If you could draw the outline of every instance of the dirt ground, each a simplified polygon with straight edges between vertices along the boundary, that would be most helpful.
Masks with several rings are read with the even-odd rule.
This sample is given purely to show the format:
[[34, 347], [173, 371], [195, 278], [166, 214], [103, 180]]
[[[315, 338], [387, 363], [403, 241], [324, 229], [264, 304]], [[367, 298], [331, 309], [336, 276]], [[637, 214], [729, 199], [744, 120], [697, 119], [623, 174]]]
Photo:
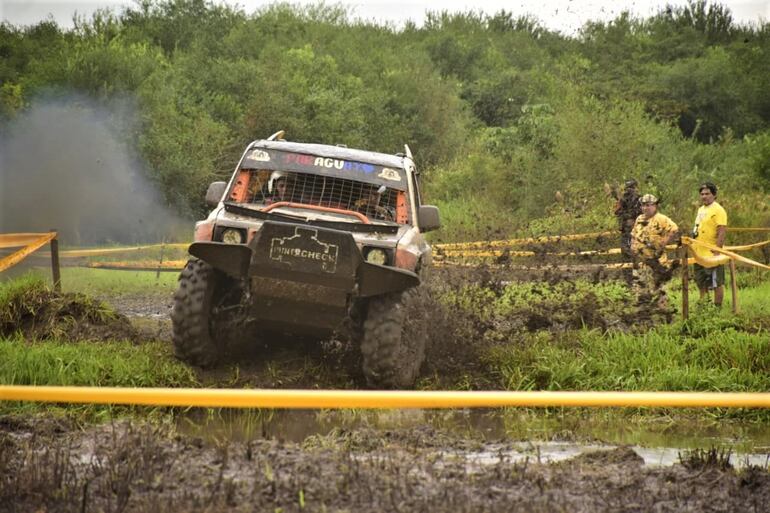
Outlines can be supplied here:
[[[554, 463], [542, 459], [539, 449], [523, 459], [510, 457], [514, 440], [489, 441], [431, 427], [339, 428], [326, 435], [313, 434], [291, 442], [275, 432], [242, 440], [234, 437], [200, 438], [166, 424], [116, 420], [105, 425], [81, 427], [68, 421], [46, 417], [0, 416], [0, 512], [95, 511], [113, 512], [240, 511], [566, 511], [757, 511], [770, 511], [770, 476], [767, 465], [733, 468], [716, 454], [703, 454], [669, 466], [648, 466], [631, 447], [607, 447]], [[355, 353], [338, 341], [278, 341], [233, 357], [238, 364], [200, 373], [201, 382], [209, 386], [290, 388], [359, 387], [364, 385]], [[548, 316], [542, 312], [524, 311], [506, 327], [487, 323], [482, 317], [451, 312], [431, 304], [432, 346], [423, 375], [434, 376], [435, 385], [456, 386], [460, 376], [468, 388], [495, 388], [479, 356], [487, 330], [557, 331], [573, 329], [571, 318]], [[119, 312], [120, 325], [128, 318], [140, 341], [151, 339], [170, 341], [170, 298], [155, 294], [147, 297], [120, 296], [103, 298]], [[492, 290], [502, 291], [505, 283], [486, 270], [438, 276], [445, 287], [474, 280]], [[574, 319], [604, 329], [609, 321], [592, 315], [588, 302]]]
[[[702, 461], [663, 467], [648, 467], [632, 449], [624, 447], [591, 452], [557, 463], [541, 463], [537, 454], [523, 461], [512, 461], [505, 457], [505, 445], [456, 438], [428, 427], [380, 431], [365, 429], [309, 437], [300, 443], [264, 439], [214, 443], [179, 434], [169, 427], [121, 422], [81, 430], [63, 421], [42, 418], [0, 418], [0, 512], [53, 511], [132, 511], [172, 513], [178, 511], [527, 511], [627, 511], [631, 512], [702, 511], [770, 511], [770, 473], [753, 466], [738, 471], [717, 462]], [[486, 459], [473, 458], [486, 453]]]

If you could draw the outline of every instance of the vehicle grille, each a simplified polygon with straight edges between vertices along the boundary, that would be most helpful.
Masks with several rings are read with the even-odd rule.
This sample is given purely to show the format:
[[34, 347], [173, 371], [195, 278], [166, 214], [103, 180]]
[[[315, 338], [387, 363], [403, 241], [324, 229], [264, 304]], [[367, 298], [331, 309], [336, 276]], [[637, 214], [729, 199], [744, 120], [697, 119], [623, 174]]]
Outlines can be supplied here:
[[[388, 188], [379, 195], [379, 185], [332, 177], [302, 173], [282, 172], [283, 178], [274, 180], [272, 192], [268, 188], [269, 175], [251, 176], [247, 202], [267, 205], [282, 201], [312, 205], [358, 212], [373, 220], [392, 221], [402, 223], [407, 222], [407, 211], [403, 192]], [[278, 184], [280, 179], [285, 180], [285, 189]]]

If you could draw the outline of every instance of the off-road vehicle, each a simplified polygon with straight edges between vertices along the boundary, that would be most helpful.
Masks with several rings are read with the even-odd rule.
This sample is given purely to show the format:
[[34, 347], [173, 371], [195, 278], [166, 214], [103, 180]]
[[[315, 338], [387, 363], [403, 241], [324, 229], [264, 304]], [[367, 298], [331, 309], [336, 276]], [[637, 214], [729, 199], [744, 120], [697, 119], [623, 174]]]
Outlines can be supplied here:
[[281, 131], [265, 140], [253, 141], [245, 150], [229, 182], [212, 182], [205, 198], [214, 209], [206, 219], [195, 224], [195, 241], [188, 250], [192, 257], [181, 274], [172, 312], [174, 346], [178, 358], [203, 367], [215, 364], [230, 343], [254, 333], [267, 336], [273, 333], [308, 335], [321, 339], [343, 330], [361, 351], [363, 373], [370, 387], [411, 387], [424, 360], [427, 328], [419, 317], [423, 295], [421, 281], [431, 262], [431, 250], [422, 233], [439, 227], [438, 208], [421, 204], [418, 174], [408, 145], [403, 154], [391, 155], [336, 146], [287, 142]]

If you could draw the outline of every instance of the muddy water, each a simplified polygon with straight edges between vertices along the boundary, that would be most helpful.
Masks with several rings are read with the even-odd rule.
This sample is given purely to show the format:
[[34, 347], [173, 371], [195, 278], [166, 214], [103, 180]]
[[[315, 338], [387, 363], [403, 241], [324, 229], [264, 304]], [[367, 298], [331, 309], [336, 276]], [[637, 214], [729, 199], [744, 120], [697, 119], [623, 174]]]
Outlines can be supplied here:
[[429, 427], [432, 433], [443, 433], [453, 440], [464, 442], [442, 446], [439, 452], [466, 459], [471, 466], [497, 463], [502, 456], [512, 462], [531, 460], [544, 463], [563, 461], [589, 452], [627, 446], [642, 458], [647, 466], [668, 466], [679, 462], [681, 454], [694, 449], [715, 448], [730, 451], [730, 464], [740, 468], [748, 464], [766, 467], [770, 464], [770, 426], [765, 423], [733, 423], [674, 420], [638, 423], [628, 422], [620, 418], [597, 419], [573, 417], [521, 415], [514, 411], [486, 410], [439, 411], [431, 410], [357, 411], [307, 411], [303, 410], [249, 411], [236, 410], [206, 411], [196, 410], [177, 419], [177, 431], [209, 441], [249, 442], [262, 439], [301, 443], [310, 438], [332, 436], [361, 429], [368, 429], [383, 433], [387, 438], [388, 433]]

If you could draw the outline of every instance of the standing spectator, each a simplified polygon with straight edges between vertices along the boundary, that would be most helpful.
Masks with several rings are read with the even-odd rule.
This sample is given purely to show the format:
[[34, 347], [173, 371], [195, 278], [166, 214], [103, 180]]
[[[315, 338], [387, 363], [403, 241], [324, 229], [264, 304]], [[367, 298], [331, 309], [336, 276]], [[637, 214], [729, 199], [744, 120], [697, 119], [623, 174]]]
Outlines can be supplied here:
[[673, 265], [668, 261], [665, 251], [666, 246], [678, 238], [679, 234], [678, 226], [668, 217], [658, 212], [658, 200], [653, 194], [646, 194], [640, 198], [642, 213], [636, 220], [632, 230], [631, 239], [631, 250], [634, 257], [634, 285], [640, 305], [645, 303], [654, 304], [664, 309], [668, 308], [667, 296], [663, 286], [672, 276]]
[[622, 196], [618, 197], [614, 213], [618, 220], [619, 230], [621, 233], [621, 253], [623, 261], [629, 262], [633, 260], [631, 248], [631, 232], [634, 226], [636, 220], [642, 213], [639, 200], [638, 182], [634, 179], [630, 179], [625, 182], [625, 188]]
[[[727, 222], [727, 215], [725, 210], [716, 200], [718, 190], [715, 184], [706, 182], [699, 186], [699, 192], [702, 205], [698, 210], [693, 229], [693, 236], [696, 240], [723, 247], [725, 239]], [[724, 295], [725, 270], [723, 265], [708, 267], [694, 263], [695, 279], [700, 291], [701, 301], [707, 297], [710, 290], [714, 290], [714, 303], [717, 307], [721, 307]], [[711, 250], [695, 245], [694, 250], [697, 256], [708, 257], [719, 254]]]

